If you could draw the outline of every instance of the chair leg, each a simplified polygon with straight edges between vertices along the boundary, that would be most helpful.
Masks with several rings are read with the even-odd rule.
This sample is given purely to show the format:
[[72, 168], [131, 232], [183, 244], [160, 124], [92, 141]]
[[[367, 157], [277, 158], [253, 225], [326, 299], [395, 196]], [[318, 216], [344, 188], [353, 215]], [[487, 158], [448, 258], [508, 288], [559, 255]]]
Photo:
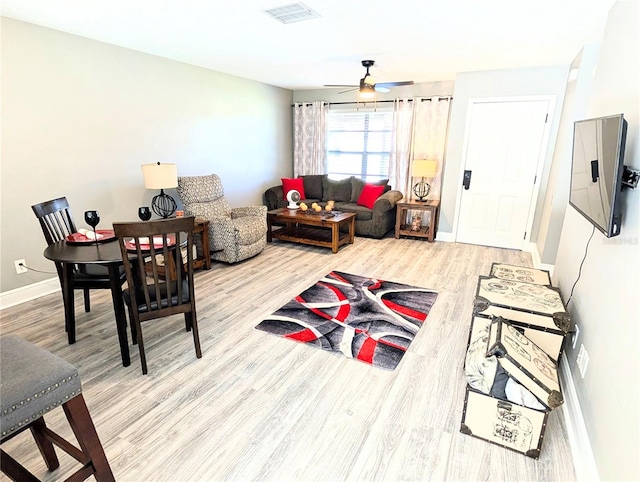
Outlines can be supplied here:
[[190, 331], [191, 331], [192, 325], [192, 320], [191, 313], [186, 313], [184, 314], [185, 322], [185, 327], [187, 332]]
[[30, 429], [35, 440], [37, 446], [42, 456], [49, 471], [57, 469], [60, 465], [53, 445], [49, 438], [46, 437], [44, 433], [46, 425], [43, 417], [31, 423]]
[[128, 310], [130, 326], [131, 335], [132, 339], [132, 344], [136, 346], [138, 342], [137, 337], [137, 333], [136, 326], [134, 320], [134, 315], [131, 306], [127, 306]]
[[115, 479], [110, 467], [84, 399], [83, 395], [80, 394], [62, 405], [69, 423], [83, 452], [88, 455], [95, 470], [94, 476], [97, 482], [114, 482]]
[[193, 335], [195, 349], [197, 358], [202, 358], [201, 345], [200, 347], [199, 333], [197, 323], [197, 317], [195, 311], [190, 314], [191, 316], [192, 331]]
[[136, 319], [135, 327], [137, 334], [137, 342], [138, 346], [142, 370], [143, 375], [148, 373], [147, 369], [146, 358], [144, 349], [144, 345], [140, 321]]
[[14, 481], [25, 482], [41, 482], [8, 454], [2, 450], [0, 450], [0, 465], [1, 471]]
[[87, 288], [86, 288], [82, 291], [84, 291], [84, 304], [85, 312], [90, 312], [90, 290]]

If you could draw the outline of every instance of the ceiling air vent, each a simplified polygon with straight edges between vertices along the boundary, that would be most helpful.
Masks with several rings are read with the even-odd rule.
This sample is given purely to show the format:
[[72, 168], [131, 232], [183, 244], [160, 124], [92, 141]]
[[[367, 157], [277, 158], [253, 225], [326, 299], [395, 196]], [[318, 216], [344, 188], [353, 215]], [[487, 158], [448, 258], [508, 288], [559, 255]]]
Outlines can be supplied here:
[[265, 12], [282, 23], [286, 24], [320, 17], [320, 15], [302, 3], [293, 4], [266, 10]]

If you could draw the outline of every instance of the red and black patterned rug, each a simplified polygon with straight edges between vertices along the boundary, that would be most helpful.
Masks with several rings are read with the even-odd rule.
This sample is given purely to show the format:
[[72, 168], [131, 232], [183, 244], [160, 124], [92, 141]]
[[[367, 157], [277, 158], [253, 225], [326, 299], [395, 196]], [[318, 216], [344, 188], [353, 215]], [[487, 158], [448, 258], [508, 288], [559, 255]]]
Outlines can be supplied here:
[[342, 272], [333, 271], [258, 324], [257, 329], [344, 355], [389, 370], [395, 369], [426, 318], [437, 297], [437, 293], [432, 290], [384, 280], [364, 277]]

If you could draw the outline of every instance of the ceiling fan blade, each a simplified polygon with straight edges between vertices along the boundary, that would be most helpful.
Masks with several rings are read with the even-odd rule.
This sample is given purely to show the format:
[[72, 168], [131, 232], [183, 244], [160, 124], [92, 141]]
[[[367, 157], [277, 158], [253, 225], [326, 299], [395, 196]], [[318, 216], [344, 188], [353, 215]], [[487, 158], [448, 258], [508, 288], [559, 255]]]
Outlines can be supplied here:
[[381, 84], [377, 84], [374, 87], [375, 92], [386, 93], [390, 92], [390, 88], [379, 85]]
[[415, 83], [412, 81], [398, 81], [396, 82], [381, 82], [376, 84], [376, 87], [380, 86], [381, 87], [387, 88], [399, 86], [413, 85]]
[[324, 87], [358, 87], [358, 85], [350, 84], [324, 84]]
[[359, 87], [355, 87], [344, 91], [338, 92], [338, 94], [341, 94], [354, 91], [359, 90]]

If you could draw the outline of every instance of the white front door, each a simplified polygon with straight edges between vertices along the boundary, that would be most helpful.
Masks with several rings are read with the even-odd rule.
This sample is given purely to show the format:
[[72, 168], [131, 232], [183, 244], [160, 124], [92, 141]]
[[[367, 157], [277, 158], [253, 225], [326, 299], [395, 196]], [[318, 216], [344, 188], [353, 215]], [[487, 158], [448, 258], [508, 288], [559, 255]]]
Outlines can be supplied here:
[[464, 155], [464, 175], [460, 198], [456, 238], [459, 242], [522, 250], [533, 211], [533, 199], [536, 176], [539, 164], [544, 156], [548, 136], [547, 121], [550, 104], [550, 99], [535, 100], [500, 100], [492, 101], [478, 100], [471, 103]]

